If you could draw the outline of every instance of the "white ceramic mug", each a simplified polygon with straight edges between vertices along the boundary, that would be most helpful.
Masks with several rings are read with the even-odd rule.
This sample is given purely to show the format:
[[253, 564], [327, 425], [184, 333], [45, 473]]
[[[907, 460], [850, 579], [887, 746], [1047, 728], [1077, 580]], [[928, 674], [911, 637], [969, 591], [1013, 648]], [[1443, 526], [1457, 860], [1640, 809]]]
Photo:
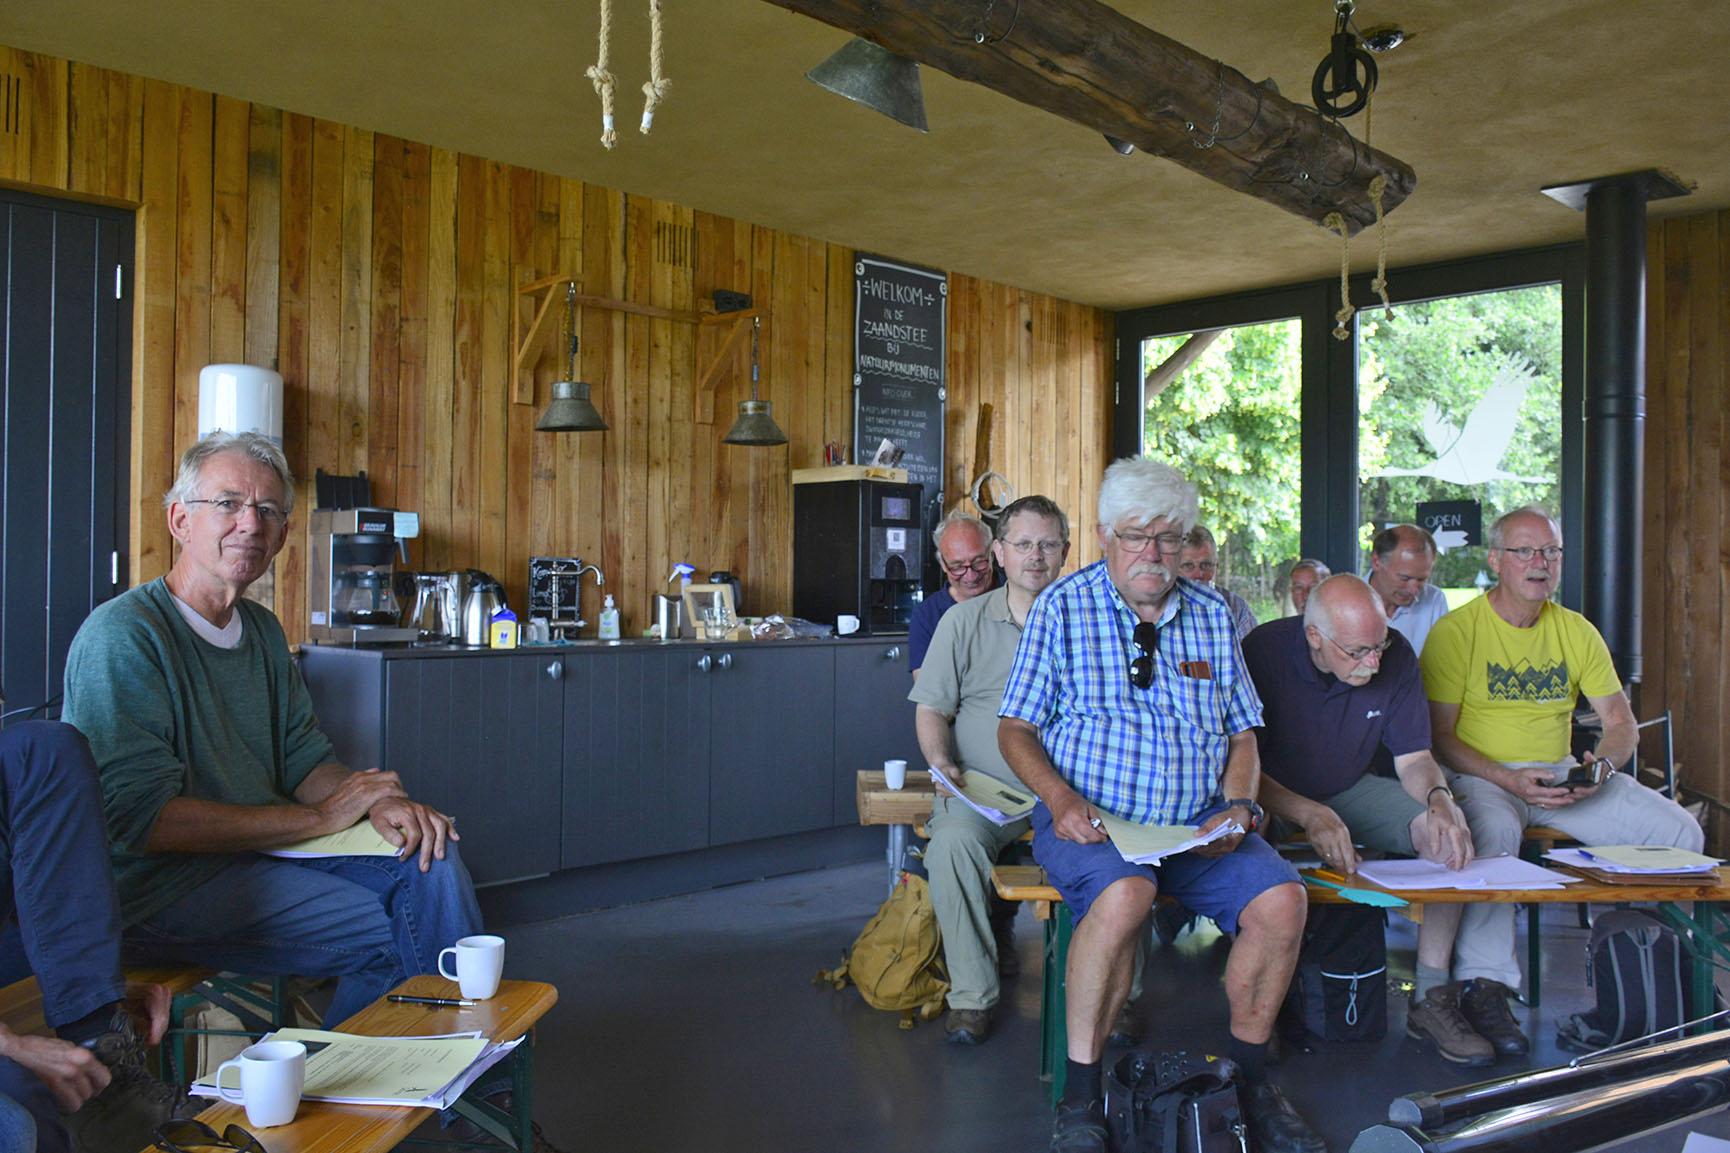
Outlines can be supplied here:
[[[288, 1124], [294, 1119], [303, 1092], [307, 1052], [304, 1044], [293, 1041], [269, 1041], [255, 1044], [242, 1051], [239, 1056], [220, 1065], [216, 1074], [216, 1084], [220, 1095], [226, 1102], [243, 1103], [249, 1124], [256, 1129]], [[223, 1074], [231, 1068], [236, 1069], [239, 1083], [234, 1091], [222, 1084]]]
[[904, 788], [908, 762], [904, 759], [891, 759], [884, 762], [883, 768], [886, 784], [889, 789], [898, 790]]
[[855, 615], [844, 614], [837, 617], [836, 624], [836, 631], [838, 635], [850, 635], [858, 631], [861, 623], [859, 617]]
[[[505, 943], [503, 938], [495, 935], [475, 935], [459, 939], [454, 947], [443, 949], [438, 957], [438, 969], [441, 976], [458, 982], [463, 998], [481, 1000], [489, 998], [497, 992], [501, 980]], [[454, 955], [455, 972], [446, 971], [445, 955]]]

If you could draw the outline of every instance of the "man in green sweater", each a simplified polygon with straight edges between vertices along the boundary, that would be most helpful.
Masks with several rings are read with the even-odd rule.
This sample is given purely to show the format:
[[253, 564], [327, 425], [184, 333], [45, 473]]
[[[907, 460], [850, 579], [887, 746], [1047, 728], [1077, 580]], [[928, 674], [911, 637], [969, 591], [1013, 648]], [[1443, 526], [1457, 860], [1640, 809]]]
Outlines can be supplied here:
[[[86, 735], [98, 766], [129, 961], [204, 964], [242, 972], [341, 977], [326, 1022], [340, 1022], [410, 975], [436, 971], [437, 951], [480, 929], [479, 912], [449, 816], [410, 799], [396, 773], [347, 769], [321, 731], [275, 615], [242, 595], [267, 569], [284, 542], [294, 497], [293, 478], [278, 446], [258, 434], [213, 433], [185, 452], [166, 503], [169, 528], [180, 548], [170, 573], [98, 607], [78, 632], [67, 658], [63, 718]], [[399, 856], [280, 860], [261, 853], [352, 826], [363, 819], [401, 849]]]

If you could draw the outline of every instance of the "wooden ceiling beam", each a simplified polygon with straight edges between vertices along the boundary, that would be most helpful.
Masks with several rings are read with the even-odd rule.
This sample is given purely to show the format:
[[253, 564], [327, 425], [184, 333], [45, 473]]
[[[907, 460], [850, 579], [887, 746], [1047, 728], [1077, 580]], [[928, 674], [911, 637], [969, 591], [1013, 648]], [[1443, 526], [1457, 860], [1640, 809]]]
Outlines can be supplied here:
[[[874, 42], [895, 53], [1132, 144], [1146, 154], [1163, 157], [1230, 188], [1275, 205], [1319, 225], [1329, 213], [1339, 212], [1353, 234], [1376, 219], [1369, 187], [1375, 176], [1385, 176], [1384, 212], [1401, 203], [1414, 189], [1417, 175], [1408, 164], [1358, 141], [1342, 126], [1251, 81], [1244, 74], [1132, 20], [1098, 0], [1000, 0], [993, 8], [989, 27], [979, 28], [986, 6], [978, 0], [766, 0]], [[1327, 47], [1318, 25], [1317, 59]]]

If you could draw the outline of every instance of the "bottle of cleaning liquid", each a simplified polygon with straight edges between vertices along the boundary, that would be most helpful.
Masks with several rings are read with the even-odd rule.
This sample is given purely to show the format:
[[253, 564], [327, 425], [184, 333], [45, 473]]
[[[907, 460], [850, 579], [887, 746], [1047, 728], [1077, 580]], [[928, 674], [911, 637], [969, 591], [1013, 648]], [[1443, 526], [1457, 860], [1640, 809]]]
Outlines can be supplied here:
[[518, 617], [507, 607], [502, 607], [491, 616], [489, 628], [489, 647], [495, 649], [514, 649], [518, 647]]
[[620, 613], [616, 607], [613, 594], [605, 594], [603, 607], [599, 617], [597, 638], [604, 640], [620, 640]]

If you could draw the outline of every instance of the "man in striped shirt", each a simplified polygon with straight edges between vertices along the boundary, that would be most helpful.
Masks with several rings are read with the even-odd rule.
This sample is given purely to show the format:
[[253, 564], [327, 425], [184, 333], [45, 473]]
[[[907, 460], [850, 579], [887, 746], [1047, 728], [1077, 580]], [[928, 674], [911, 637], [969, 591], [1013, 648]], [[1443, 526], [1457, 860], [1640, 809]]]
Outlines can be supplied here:
[[1243, 1069], [1247, 1120], [1263, 1153], [1325, 1153], [1325, 1147], [1265, 1074], [1271, 1028], [1290, 981], [1305, 918], [1306, 900], [1296, 874], [1261, 838], [1235, 833], [1151, 867], [1127, 863], [1101, 830], [1100, 811], [1137, 823], [1198, 825], [1205, 831], [1229, 820], [1252, 832], [1262, 813], [1255, 801], [1260, 766], [1253, 729], [1262, 723], [1262, 707], [1243, 663], [1232, 613], [1216, 589], [1178, 578], [1176, 567], [1186, 529], [1198, 521], [1197, 493], [1173, 467], [1146, 459], [1123, 459], [1108, 468], [1101, 488], [1096, 531], [1105, 558], [1051, 585], [1030, 609], [1000, 710], [999, 743], [1010, 768], [1041, 798], [1032, 815], [1035, 855], [1077, 922], [1067, 966], [1068, 1070], [1051, 1146], [1054, 1153], [1080, 1153], [1107, 1148], [1100, 1063], [1109, 1024], [1127, 997], [1136, 945], [1156, 895], [1163, 891], [1236, 935], [1224, 977], [1231, 1014], [1229, 1055]]

